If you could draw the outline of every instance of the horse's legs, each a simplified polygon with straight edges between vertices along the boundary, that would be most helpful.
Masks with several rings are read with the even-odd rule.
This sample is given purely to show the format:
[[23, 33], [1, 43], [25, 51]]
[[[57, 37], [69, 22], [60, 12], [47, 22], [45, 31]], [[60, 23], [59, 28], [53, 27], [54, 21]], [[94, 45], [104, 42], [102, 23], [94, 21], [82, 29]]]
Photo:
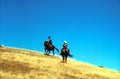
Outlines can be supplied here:
[[62, 55], [63, 63], [64, 61], [64, 55]]
[[46, 54], [46, 50], [45, 48], [45, 52]]
[[48, 50], [48, 56], [50, 54], [50, 50]]
[[67, 63], [67, 55], [65, 55], [65, 63]]
[[53, 52], [53, 57], [54, 55], [54, 49], [52, 50]]
[[46, 49], [45, 47], [45, 54], [47, 54]]

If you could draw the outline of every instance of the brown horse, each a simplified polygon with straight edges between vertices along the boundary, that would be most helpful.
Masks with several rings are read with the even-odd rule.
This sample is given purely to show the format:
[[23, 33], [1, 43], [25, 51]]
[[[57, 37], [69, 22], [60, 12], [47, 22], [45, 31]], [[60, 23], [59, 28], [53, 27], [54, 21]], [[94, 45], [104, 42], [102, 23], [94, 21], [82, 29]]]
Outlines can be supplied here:
[[45, 54], [48, 55], [49, 55], [51, 50], [52, 50], [54, 56], [54, 49], [58, 50], [57, 51], [58, 53], [59, 51], [59, 49], [58, 49], [53, 45], [49, 44], [48, 41], [45, 41], [44, 44], [45, 49], [44, 47], [45, 51]]
[[61, 55], [63, 59], [63, 63], [67, 63], [67, 58], [68, 56], [72, 57], [74, 56], [69, 53], [71, 51], [67, 48], [62, 48], [61, 50], [61, 54], [59, 55]]

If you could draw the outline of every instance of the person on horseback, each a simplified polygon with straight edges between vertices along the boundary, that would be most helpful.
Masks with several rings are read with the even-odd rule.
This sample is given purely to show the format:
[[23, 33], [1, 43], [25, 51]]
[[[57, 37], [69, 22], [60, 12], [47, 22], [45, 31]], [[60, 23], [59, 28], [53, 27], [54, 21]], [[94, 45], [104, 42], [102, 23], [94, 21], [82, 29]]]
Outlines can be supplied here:
[[70, 50], [69, 50], [67, 41], [64, 41], [63, 48], [62, 47], [60, 55], [62, 56], [63, 60], [62, 62], [67, 63], [67, 57], [70, 56], [68, 57], [72, 57], [74, 56], [70, 54]]
[[[67, 41], [64, 41], [63, 47], [61, 51], [64, 51], [63, 50], [69, 54], [68, 44]], [[60, 55], [62, 55], [62, 52], [61, 53]]]
[[45, 51], [45, 54], [49, 55], [51, 50], [53, 51], [53, 56], [54, 54], [54, 49], [58, 50], [56, 51], [59, 52], [59, 49], [55, 47], [52, 43], [52, 40], [50, 36], [48, 36], [48, 40], [46, 41], [44, 41], [44, 45], [45, 49], [44, 47]]
[[50, 36], [48, 36], [48, 44], [52, 45], [52, 40]]

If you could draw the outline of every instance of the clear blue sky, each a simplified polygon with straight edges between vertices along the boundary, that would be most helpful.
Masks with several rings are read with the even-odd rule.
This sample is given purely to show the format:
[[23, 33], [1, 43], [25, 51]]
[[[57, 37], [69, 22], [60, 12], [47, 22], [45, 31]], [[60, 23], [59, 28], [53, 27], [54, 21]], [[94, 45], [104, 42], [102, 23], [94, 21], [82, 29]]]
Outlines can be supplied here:
[[[0, 34], [0, 43], [4, 45], [13, 47], [22, 48], [39, 51], [44, 52], [44, 49], [43, 42], [48, 39], [46, 38], [50, 35], [52, 37], [53, 43], [57, 48], [61, 49], [64, 40], [68, 41], [70, 52], [74, 55], [74, 59], [84, 62], [90, 63], [94, 65], [102, 65], [102, 66], [120, 71], [120, 61], [119, 63], [120, 57], [120, 1], [118, 0], [0, 0], [1, 8], [0, 12], [1, 14], [0, 19], [1, 17]], [[57, 51], [56, 54], [58, 54]]]

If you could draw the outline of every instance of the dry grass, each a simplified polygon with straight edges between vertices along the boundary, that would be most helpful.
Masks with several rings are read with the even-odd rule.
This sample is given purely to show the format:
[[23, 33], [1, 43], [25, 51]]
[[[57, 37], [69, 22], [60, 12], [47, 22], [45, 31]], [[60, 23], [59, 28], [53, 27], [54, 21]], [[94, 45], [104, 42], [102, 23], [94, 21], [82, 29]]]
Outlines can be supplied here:
[[41, 53], [30, 51], [18, 49], [12, 48], [0, 47], [0, 79], [119, 79], [120, 77], [120, 73], [115, 71], [103, 68], [98, 67], [91, 65], [85, 63], [79, 62], [72, 60], [69, 59], [67, 63], [61, 63], [61, 58], [56, 56], [48, 56]]

